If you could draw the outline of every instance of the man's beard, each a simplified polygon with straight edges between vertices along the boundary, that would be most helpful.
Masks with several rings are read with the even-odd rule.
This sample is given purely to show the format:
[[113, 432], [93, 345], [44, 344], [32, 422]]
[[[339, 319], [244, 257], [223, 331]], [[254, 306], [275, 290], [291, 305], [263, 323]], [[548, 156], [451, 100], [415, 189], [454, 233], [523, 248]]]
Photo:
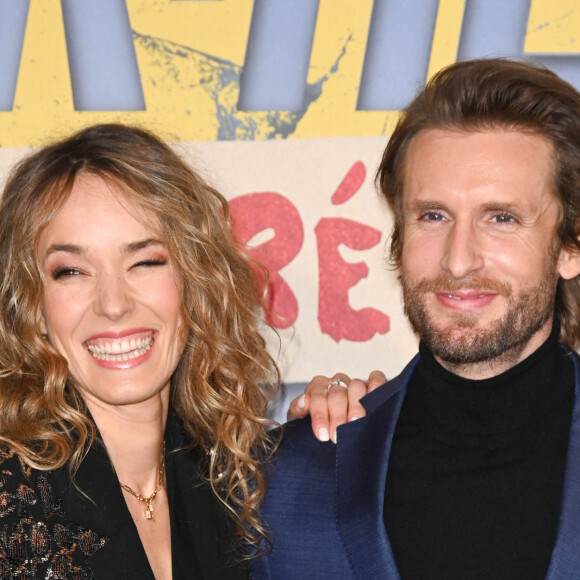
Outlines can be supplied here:
[[[515, 355], [522, 351], [531, 338], [553, 314], [558, 273], [553, 262], [544, 269], [544, 274], [540, 283], [515, 294], [511, 285], [490, 278], [476, 277], [461, 281], [441, 275], [437, 278], [413, 283], [402, 274], [401, 278], [405, 311], [413, 328], [431, 351], [443, 361], [453, 365], [469, 364], [490, 361], [511, 353]], [[504, 315], [483, 327], [477, 329], [478, 317], [476, 313], [453, 312], [448, 315], [449, 322], [438, 327], [429, 314], [425, 299], [427, 295], [435, 293], [450, 293], [461, 289], [489, 291], [497, 293], [505, 297], [507, 301]]]

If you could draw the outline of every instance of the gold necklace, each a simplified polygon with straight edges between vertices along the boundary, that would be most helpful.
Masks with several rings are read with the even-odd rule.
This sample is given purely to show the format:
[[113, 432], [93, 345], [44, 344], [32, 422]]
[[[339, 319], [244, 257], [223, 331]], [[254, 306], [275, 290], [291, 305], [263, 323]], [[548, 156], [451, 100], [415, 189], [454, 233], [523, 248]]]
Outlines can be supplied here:
[[127, 485], [120, 483], [120, 487], [132, 495], [138, 500], [146, 504], [145, 515], [147, 520], [153, 520], [153, 503], [158, 493], [162, 488], [165, 470], [165, 443], [163, 443], [163, 447], [158, 475], [158, 482], [154, 491], [149, 497], [145, 497], [136, 492]]

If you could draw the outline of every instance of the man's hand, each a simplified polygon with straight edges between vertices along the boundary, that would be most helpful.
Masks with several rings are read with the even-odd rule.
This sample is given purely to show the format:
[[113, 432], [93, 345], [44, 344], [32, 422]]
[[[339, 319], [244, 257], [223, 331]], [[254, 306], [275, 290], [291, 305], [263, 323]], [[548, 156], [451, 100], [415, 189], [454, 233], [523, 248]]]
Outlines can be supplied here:
[[[331, 378], [319, 375], [313, 378], [307, 386], [304, 393], [292, 400], [287, 416], [288, 420], [305, 417], [310, 413], [313, 431], [319, 440], [326, 441], [330, 439], [336, 443], [336, 430], [339, 425], [365, 416], [366, 413], [359, 400], [370, 391], [386, 382], [386, 376], [380, 371], [371, 371], [367, 381], [356, 379], [351, 379], [343, 373], [337, 373]], [[329, 389], [329, 385], [335, 378], [348, 385], [348, 389], [335, 382]]]

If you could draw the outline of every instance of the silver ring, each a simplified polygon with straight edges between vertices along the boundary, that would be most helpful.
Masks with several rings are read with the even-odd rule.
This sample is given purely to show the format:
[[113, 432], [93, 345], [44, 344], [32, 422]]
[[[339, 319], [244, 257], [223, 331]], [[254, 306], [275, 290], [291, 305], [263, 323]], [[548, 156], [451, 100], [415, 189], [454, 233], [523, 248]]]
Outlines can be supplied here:
[[337, 386], [344, 388], [344, 389], [348, 390], [348, 385], [342, 380], [338, 378], [335, 378], [331, 380], [326, 389], [326, 391], [327, 395], [328, 393], [332, 387]]

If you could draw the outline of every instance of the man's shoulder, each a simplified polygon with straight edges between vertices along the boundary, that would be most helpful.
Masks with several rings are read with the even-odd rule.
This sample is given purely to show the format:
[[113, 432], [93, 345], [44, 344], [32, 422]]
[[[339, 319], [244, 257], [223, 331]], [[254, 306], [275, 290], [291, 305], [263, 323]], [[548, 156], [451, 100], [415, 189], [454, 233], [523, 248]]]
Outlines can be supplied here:
[[577, 373], [580, 369], [580, 355], [578, 351], [573, 351], [569, 349], [565, 346], [561, 344], [560, 346], [565, 353], [567, 355], [570, 357], [574, 365], [575, 370]]
[[[336, 445], [331, 442], [321, 442], [314, 435], [310, 418], [308, 417], [303, 419], [296, 419], [287, 423], [281, 427], [282, 431], [282, 437], [280, 447], [276, 455], [277, 459], [303, 461], [318, 461], [324, 458], [333, 459], [336, 452]], [[365, 396], [361, 400], [367, 412], [367, 417], [398, 393], [404, 392], [418, 361], [418, 354], [409, 362], [400, 374]], [[366, 418], [360, 420], [364, 423]]]
[[292, 464], [292, 470], [305, 465], [323, 463], [325, 458], [329, 461], [333, 461], [334, 459], [336, 448], [335, 444], [329, 441], [323, 442], [317, 439], [313, 432], [310, 417], [302, 419], [296, 419], [287, 423], [281, 427], [282, 433], [280, 445], [275, 455], [272, 467], [277, 468], [279, 464], [283, 465]]
[[402, 391], [404, 392], [419, 360], [419, 355], [417, 354], [409, 361], [400, 374], [385, 383], [362, 398], [361, 402], [368, 414], [372, 413], [378, 408], [392, 398], [393, 396]]
[[282, 434], [282, 438], [281, 440], [282, 446], [293, 445], [297, 443], [316, 446], [318, 442], [321, 443], [315, 436], [313, 432], [310, 417], [310, 415], [302, 419], [295, 419], [286, 423], [280, 427]]

